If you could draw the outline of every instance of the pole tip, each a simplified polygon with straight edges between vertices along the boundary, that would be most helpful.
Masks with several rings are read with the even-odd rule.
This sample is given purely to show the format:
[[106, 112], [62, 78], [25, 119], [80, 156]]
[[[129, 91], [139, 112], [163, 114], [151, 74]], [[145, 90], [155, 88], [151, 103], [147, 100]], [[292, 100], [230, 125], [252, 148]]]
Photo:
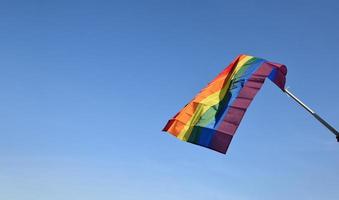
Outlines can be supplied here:
[[336, 135], [337, 142], [339, 142], [339, 135]]

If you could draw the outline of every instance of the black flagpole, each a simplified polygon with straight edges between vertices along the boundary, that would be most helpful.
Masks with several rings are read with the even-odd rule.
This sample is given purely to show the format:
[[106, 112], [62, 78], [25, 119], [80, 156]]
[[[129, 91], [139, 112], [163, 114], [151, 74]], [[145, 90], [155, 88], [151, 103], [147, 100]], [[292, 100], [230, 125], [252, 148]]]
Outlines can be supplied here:
[[339, 134], [337, 130], [332, 126], [328, 123], [316, 113], [310, 108], [306, 105], [299, 99], [294, 95], [286, 88], [283, 91], [294, 100], [305, 109], [312, 115], [321, 123], [327, 128], [335, 135], [338, 142], [339, 142]]

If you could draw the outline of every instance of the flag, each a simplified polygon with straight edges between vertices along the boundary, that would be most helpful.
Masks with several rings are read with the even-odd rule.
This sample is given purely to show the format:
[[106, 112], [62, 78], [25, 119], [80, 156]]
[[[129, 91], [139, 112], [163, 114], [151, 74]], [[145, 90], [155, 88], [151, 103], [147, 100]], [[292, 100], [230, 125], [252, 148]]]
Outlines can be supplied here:
[[181, 140], [202, 146], [225, 154], [234, 135], [248, 107], [263, 84], [266, 78], [270, 79], [273, 82], [282, 90], [284, 90], [287, 71], [286, 65], [270, 62], [261, 58], [245, 55], [240, 55], [204, 88], [181, 110], [171, 119], [167, 123], [163, 130], [171, 134]]

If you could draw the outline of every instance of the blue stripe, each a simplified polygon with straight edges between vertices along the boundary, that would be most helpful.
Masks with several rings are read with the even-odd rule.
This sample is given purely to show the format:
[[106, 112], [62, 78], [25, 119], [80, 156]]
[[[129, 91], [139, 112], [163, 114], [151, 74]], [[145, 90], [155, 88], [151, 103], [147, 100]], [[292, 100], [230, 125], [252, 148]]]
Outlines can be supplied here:
[[253, 61], [243, 74], [240, 76], [235, 78], [232, 82], [230, 87], [231, 87], [224, 97], [220, 103], [221, 103], [220, 109], [216, 114], [215, 120], [214, 120], [207, 125], [206, 128], [201, 129], [198, 131], [201, 131], [199, 135], [200, 135], [199, 139], [198, 144], [204, 146], [209, 146], [210, 143], [212, 139], [216, 129], [220, 126], [220, 124], [225, 117], [229, 109], [229, 105], [231, 105], [238, 95], [240, 91], [254, 72], [266, 61], [262, 59], [255, 59], [257, 60]]

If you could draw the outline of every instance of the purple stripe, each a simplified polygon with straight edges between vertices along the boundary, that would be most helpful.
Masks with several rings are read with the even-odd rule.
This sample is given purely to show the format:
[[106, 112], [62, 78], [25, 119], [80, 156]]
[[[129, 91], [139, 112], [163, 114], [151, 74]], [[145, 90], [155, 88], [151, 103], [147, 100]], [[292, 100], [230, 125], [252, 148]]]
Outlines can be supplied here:
[[217, 129], [215, 134], [211, 141], [210, 148], [220, 152], [226, 152], [231, 140], [237, 129], [247, 109], [257, 93], [262, 86], [267, 76], [269, 76], [273, 70], [277, 70], [277, 74], [272, 81], [276, 84], [282, 89], [283, 89], [285, 85], [285, 81], [286, 67], [282, 65], [269, 63], [263, 63], [260, 67], [248, 80], [244, 86], [240, 91], [238, 95], [229, 108], [220, 125]]

